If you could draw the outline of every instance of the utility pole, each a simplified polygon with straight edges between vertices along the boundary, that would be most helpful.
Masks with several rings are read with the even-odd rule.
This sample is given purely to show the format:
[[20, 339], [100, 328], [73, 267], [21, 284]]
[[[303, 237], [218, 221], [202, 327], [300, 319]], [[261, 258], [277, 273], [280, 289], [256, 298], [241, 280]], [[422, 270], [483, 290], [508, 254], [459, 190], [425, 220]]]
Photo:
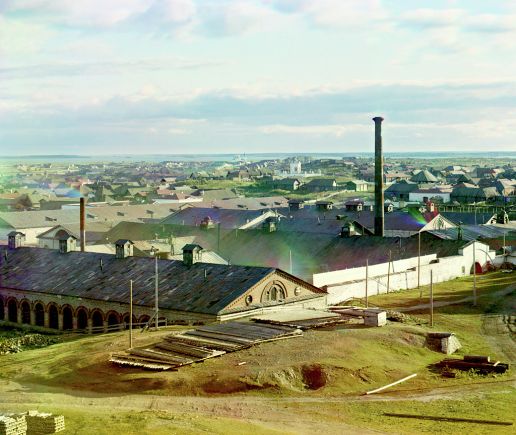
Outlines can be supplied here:
[[474, 277], [473, 278], [473, 305], [476, 306], [477, 304], [477, 298], [476, 279], [476, 244], [475, 246], [476, 241], [474, 239], [473, 242], [473, 268], [474, 274], [473, 272]]
[[434, 319], [433, 292], [433, 270], [431, 270], [430, 273], [430, 326], [433, 327], [434, 325]]
[[417, 287], [420, 288], [420, 266], [421, 248], [421, 233], [419, 230], [418, 235], [418, 257], [417, 276]]
[[392, 252], [393, 251], [389, 250], [389, 260], [388, 267], [387, 284], [387, 293], [389, 293], [390, 289], [390, 280], [391, 266]]
[[159, 310], [158, 297], [159, 299], [158, 292], [159, 286], [158, 265], [158, 255], [159, 249], [158, 249], [153, 246], [151, 248], [151, 252], [152, 252], [155, 258], [155, 326], [157, 331], [159, 327]]
[[368, 259], [366, 259], [366, 273], [365, 292], [365, 303], [367, 309], [368, 307], [368, 288], [369, 272], [369, 268]]
[[132, 349], [133, 345], [133, 293], [133, 280], [130, 280], [130, 302], [129, 323], [129, 349]]

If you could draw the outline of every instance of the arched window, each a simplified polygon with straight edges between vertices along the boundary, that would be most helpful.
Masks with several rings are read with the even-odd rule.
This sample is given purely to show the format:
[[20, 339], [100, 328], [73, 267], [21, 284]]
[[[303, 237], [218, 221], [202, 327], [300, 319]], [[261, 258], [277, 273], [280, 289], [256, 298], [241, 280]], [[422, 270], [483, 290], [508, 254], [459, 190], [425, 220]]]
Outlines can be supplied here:
[[35, 315], [35, 322], [36, 326], [40, 326], [43, 327], [44, 325], [44, 308], [43, 304], [38, 302], [39, 303], [36, 303], [34, 307]]
[[10, 299], [8, 302], [8, 320], [15, 323], [18, 321], [17, 318], [17, 304], [15, 299]]
[[139, 319], [139, 326], [142, 327], [149, 322], [150, 318], [148, 315], [142, 315]]
[[118, 314], [114, 312], [110, 312], [107, 317], [108, 326], [112, 326], [117, 325], [120, 323], [120, 318]]
[[29, 302], [25, 301], [24, 300], [21, 304], [20, 308], [21, 310], [21, 319], [23, 324], [30, 324], [30, 306]]
[[101, 328], [99, 327], [103, 327], [104, 323], [103, 322], [103, 316], [101, 312], [97, 310], [92, 313], [92, 327], [98, 329], [94, 329], [93, 333], [98, 333], [103, 332]]
[[[127, 312], [123, 317], [123, 321], [125, 329], [129, 329], [130, 325], [130, 316]], [[134, 326], [137, 322], [137, 320], [135, 316], [133, 314], [133, 328], [135, 328], [135, 326]]]
[[58, 311], [57, 307], [53, 304], [50, 304], [48, 308], [49, 323], [49, 327], [54, 329], [58, 329], [59, 325], [58, 316]]
[[63, 329], [66, 330], [72, 330], [73, 328], [73, 314], [72, 310], [69, 306], [65, 306], [62, 311], [63, 317]]
[[0, 296], [0, 320], [4, 320], [4, 302], [2, 298]]
[[87, 329], [88, 325], [88, 316], [87, 312], [85, 308], [79, 308], [77, 311], [77, 328], [82, 330]]
[[280, 301], [285, 299], [286, 297], [286, 292], [283, 286], [279, 283], [276, 282], [266, 288], [262, 295], [262, 302], [273, 301]]

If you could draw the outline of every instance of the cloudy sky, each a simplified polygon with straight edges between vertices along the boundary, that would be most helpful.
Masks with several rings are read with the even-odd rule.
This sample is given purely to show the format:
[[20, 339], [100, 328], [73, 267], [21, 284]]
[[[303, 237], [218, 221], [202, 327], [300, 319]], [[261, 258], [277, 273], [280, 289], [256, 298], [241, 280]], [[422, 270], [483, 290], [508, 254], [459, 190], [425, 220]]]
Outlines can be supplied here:
[[373, 115], [384, 115], [384, 140], [387, 151], [455, 151], [516, 150], [516, 1], [510, 0], [102, 0], [0, 0], [0, 155], [61, 154], [301, 152], [372, 151]]

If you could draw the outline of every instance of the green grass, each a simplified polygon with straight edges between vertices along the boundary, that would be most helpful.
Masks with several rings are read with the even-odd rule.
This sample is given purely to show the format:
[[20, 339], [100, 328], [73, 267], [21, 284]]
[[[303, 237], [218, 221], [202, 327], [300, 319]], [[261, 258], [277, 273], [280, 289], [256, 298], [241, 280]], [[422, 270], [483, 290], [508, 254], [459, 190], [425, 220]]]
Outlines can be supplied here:
[[[482, 329], [482, 314], [486, 311], [502, 311], [514, 302], [514, 293], [500, 301], [493, 293], [513, 282], [507, 274], [494, 273], [479, 277], [479, 304], [475, 308], [469, 303], [436, 308], [434, 329], [425, 322], [421, 325], [392, 323], [382, 328], [337, 328], [333, 330], [308, 331], [300, 338], [267, 343], [180, 369], [176, 372], [154, 372], [118, 368], [107, 363], [109, 353], [125, 349], [127, 345], [127, 333], [76, 338], [48, 347], [0, 357], [0, 408], [12, 411], [35, 409], [65, 414], [69, 434], [134, 433], [312, 433], [318, 430], [327, 433], [365, 433], [369, 429], [390, 433], [412, 434], [425, 433], [511, 433], [507, 427], [401, 419], [382, 415], [387, 412], [497, 420], [512, 420], [515, 395], [513, 374], [482, 376], [464, 372], [454, 379], [443, 378], [431, 366], [445, 356], [424, 347], [425, 336], [428, 331], [451, 331], [457, 335], [463, 346], [457, 354], [485, 354], [504, 361], [504, 351], [494, 337], [487, 337]], [[469, 292], [470, 280], [466, 278], [436, 285], [436, 296], [441, 300], [454, 300]], [[419, 305], [419, 290], [372, 297], [371, 302], [388, 306]], [[316, 365], [321, 368], [327, 381], [324, 387], [314, 390], [308, 389], [302, 368]], [[417, 377], [377, 395], [363, 397], [363, 393], [413, 373], [418, 373]], [[137, 347], [153, 343], [170, 331], [135, 334]], [[423, 310], [415, 314], [427, 322], [428, 314]]]
[[[107, 435], [115, 434], [138, 435], [149, 433], [160, 435], [180, 434], [185, 435], [202, 433], [217, 434], [234, 434], [253, 433], [267, 435], [277, 435], [283, 432], [265, 427], [258, 423], [242, 421], [235, 418], [212, 416], [203, 416], [193, 412], [183, 412], [179, 409], [172, 410], [113, 410], [96, 406], [63, 407], [48, 405], [38, 405], [38, 410], [42, 412], [48, 412], [58, 415], [65, 415], [65, 423], [66, 429], [62, 434]], [[19, 412], [25, 412], [27, 407], [23, 405], [10, 406], [10, 411]]]
[[[430, 286], [426, 285], [418, 289], [395, 291], [388, 294], [377, 295], [369, 297], [369, 302], [375, 305], [388, 308], [395, 307], [408, 307], [429, 302], [430, 290]], [[479, 312], [486, 308], [486, 304], [490, 304], [494, 301], [489, 297], [493, 293], [515, 283], [516, 279], [514, 275], [500, 272], [493, 272], [483, 275], [477, 275], [477, 291]], [[473, 295], [473, 276], [468, 276], [445, 282], [434, 284], [433, 289], [434, 302], [459, 300]]]

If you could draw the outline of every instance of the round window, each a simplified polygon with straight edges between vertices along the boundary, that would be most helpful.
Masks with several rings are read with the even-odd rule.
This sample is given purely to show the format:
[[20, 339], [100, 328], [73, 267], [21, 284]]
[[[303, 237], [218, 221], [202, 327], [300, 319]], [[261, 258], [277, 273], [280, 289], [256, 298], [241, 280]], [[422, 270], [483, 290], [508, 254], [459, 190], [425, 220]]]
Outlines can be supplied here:
[[252, 295], [248, 295], [245, 299], [246, 304], [249, 305], [253, 302], [253, 298]]
[[301, 294], [301, 287], [296, 287], [294, 291], [294, 293], [297, 297], [298, 296]]

